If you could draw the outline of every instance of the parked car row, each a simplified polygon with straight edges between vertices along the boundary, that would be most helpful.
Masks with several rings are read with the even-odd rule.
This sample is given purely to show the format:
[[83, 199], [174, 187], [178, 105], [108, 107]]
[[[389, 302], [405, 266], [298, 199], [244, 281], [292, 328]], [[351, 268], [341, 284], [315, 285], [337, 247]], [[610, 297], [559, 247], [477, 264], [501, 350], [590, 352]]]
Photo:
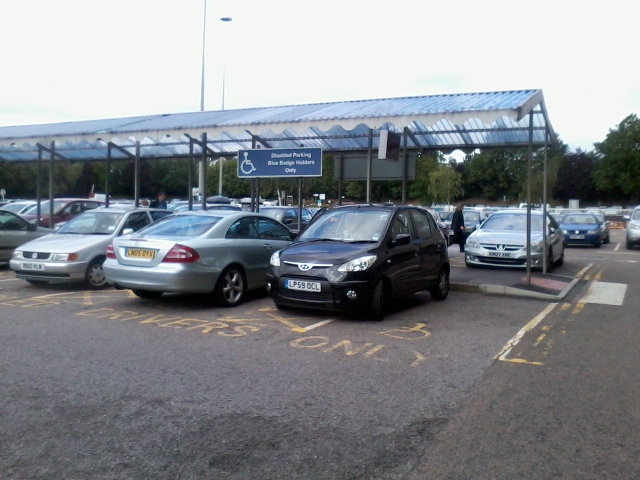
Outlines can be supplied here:
[[[4, 231], [22, 235], [25, 241], [14, 249], [10, 264], [17, 277], [34, 284], [83, 281], [94, 290], [110, 286], [129, 290], [142, 299], [155, 299], [170, 293], [206, 295], [223, 306], [233, 307], [241, 303], [249, 291], [266, 288], [278, 309], [311, 309], [364, 314], [373, 319], [383, 319], [388, 305], [396, 299], [426, 290], [434, 300], [444, 300], [448, 297], [450, 269], [446, 226], [435, 212], [424, 207], [367, 204], [338, 206], [302, 217], [307, 221], [301, 232], [297, 231], [298, 209], [266, 207], [257, 212], [223, 209], [189, 210], [181, 212], [123, 205], [91, 208], [65, 222], [57, 231], [40, 227], [14, 213], [0, 210], [0, 242], [5, 238]], [[564, 264], [565, 245], [602, 244], [604, 228], [595, 215], [581, 212], [567, 214], [557, 220], [550, 215], [534, 209], [529, 219], [526, 210], [511, 209], [495, 212], [484, 220], [477, 211], [465, 212], [465, 223], [469, 222], [465, 253], [466, 266], [524, 267], [529, 257], [532, 268], [551, 268]], [[640, 243], [640, 213], [639, 209], [630, 219], [628, 231], [637, 231]], [[284, 219], [289, 209], [295, 212], [296, 224], [285, 223], [269, 215]], [[527, 232], [531, 230], [530, 252], [527, 256]]]

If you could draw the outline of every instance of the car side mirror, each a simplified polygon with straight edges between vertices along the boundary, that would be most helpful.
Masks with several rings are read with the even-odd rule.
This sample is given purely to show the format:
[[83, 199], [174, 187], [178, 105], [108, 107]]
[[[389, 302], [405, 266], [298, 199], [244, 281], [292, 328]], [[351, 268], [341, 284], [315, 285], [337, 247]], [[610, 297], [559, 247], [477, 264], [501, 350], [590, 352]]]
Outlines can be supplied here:
[[128, 235], [134, 232], [134, 229], [132, 228], [126, 228], [122, 230], [122, 235]]
[[554, 227], [549, 227], [549, 232], [552, 234], [556, 232], [558, 230]]
[[30, 231], [36, 231], [37, 229], [37, 224], [34, 220], [33, 222], [29, 222], [28, 225], [27, 230]]
[[389, 247], [395, 247], [399, 246], [408, 245], [409, 244], [411, 240], [411, 236], [409, 234], [403, 233], [399, 233], [401, 234], [396, 235], [395, 239], [390, 239], [389, 243]]

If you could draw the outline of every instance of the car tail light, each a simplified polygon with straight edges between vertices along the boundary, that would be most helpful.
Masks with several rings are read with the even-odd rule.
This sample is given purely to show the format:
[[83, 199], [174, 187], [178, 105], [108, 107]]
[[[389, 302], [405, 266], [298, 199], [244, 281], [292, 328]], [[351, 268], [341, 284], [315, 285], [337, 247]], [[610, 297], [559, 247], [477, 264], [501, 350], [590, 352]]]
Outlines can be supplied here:
[[110, 242], [108, 246], [107, 245], [106, 256], [107, 258], [116, 259], [116, 257], [112, 242]]
[[196, 251], [189, 247], [179, 244], [175, 244], [167, 254], [163, 260], [163, 262], [180, 263], [192, 263], [198, 261], [200, 257]]

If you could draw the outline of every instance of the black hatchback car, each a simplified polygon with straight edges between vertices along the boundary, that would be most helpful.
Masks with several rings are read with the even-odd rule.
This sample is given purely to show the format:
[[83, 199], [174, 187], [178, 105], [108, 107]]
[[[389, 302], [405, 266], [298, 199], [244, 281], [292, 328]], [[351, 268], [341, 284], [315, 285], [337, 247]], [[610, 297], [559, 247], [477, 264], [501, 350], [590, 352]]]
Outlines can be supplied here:
[[443, 300], [448, 296], [450, 267], [446, 241], [431, 215], [423, 209], [410, 206], [379, 206], [366, 204], [336, 207], [319, 212], [294, 243], [272, 255], [267, 274], [267, 287], [276, 306], [281, 309], [295, 307], [367, 314], [371, 318], [380, 320], [384, 317], [385, 307], [393, 299], [428, 290], [434, 300]]

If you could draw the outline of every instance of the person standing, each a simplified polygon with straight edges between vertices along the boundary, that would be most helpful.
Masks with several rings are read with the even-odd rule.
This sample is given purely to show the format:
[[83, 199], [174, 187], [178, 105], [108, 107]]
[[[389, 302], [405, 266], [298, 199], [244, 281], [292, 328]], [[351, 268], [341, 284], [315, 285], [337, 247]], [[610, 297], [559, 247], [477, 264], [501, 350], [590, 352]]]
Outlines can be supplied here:
[[154, 208], [167, 209], [167, 203], [166, 201], [167, 197], [165, 192], [163, 191], [159, 191], [158, 193], [158, 197], [157, 199], [152, 201], [149, 205], [150, 208]]
[[464, 234], [465, 227], [464, 224], [464, 214], [463, 216], [464, 204], [459, 204], [456, 208], [454, 212], [452, 217], [451, 228], [453, 232], [452, 244], [459, 244], [460, 252], [464, 252], [465, 239]]

